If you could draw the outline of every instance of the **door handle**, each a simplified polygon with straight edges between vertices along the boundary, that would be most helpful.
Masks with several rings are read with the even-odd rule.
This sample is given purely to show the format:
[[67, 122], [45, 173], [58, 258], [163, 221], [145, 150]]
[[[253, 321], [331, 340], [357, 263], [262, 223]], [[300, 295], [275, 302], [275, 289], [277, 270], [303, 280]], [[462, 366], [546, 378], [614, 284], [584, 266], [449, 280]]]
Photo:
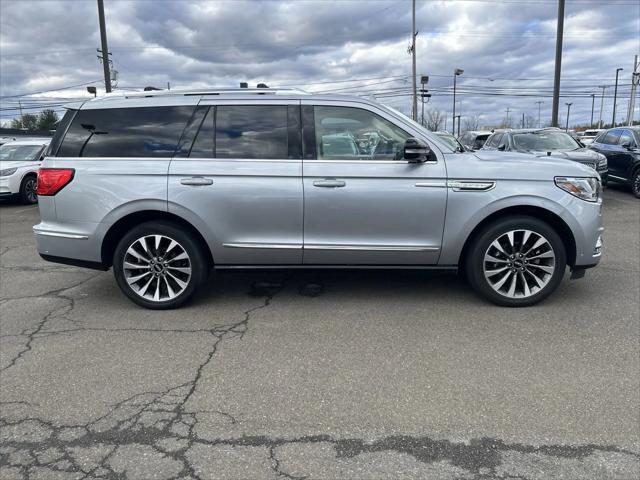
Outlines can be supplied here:
[[319, 180], [313, 181], [313, 185], [317, 187], [332, 188], [337, 188], [344, 187], [346, 186], [346, 182], [341, 180], [331, 179], [325, 179], [323, 180]]
[[202, 177], [190, 177], [188, 178], [183, 178], [179, 181], [182, 185], [193, 186], [202, 186], [211, 185], [213, 184], [213, 180], [208, 178]]

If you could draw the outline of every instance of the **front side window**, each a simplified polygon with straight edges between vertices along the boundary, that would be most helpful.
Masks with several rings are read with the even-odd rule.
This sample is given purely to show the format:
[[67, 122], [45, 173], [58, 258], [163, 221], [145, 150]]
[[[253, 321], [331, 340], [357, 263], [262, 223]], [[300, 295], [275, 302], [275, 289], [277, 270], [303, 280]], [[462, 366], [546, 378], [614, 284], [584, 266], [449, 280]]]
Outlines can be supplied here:
[[314, 110], [314, 116], [317, 158], [321, 160], [401, 160], [404, 155], [404, 145], [406, 140], [412, 136], [403, 130], [373, 112], [357, 108], [350, 107], [316, 106]]
[[605, 144], [614, 145], [618, 143], [618, 140], [621, 134], [621, 130], [617, 129], [613, 129], [605, 133], [603, 138], [599, 141]]
[[623, 145], [627, 144], [632, 148], [633, 148], [637, 145], [635, 145], [635, 140], [631, 132], [627, 130], [624, 130], [621, 135], [618, 142], [619, 145]]
[[175, 152], [182, 133], [194, 110], [194, 106], [173, 106], [165, 107], [119, 108], [81, 110], [77, 112], [63, 140], [57, 155], [61, 157], [171, 157]]
[[215, 129], [215, 158], [264, 159], [288, 159], [288, 132], [287, 105], [221, 105], [216, 108]]

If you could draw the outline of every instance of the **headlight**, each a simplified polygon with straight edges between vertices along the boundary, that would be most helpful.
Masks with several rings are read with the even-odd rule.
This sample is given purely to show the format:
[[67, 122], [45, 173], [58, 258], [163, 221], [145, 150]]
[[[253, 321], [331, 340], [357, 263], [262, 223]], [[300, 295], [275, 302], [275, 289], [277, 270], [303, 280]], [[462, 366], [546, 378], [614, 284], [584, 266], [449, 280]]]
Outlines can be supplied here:
[[4, 177], [12, 175], [17, 171], [17, 168], [7, 168], [9, 169], [0, 170], [0, 177]]
[[586, 201], [595, 202], [598, 200], [600, 192], [600, 182], [598, 178], [590, 177], [586, 178], [570, 177], [555, 177], [555, 184], [560, 188], [573, 195]]

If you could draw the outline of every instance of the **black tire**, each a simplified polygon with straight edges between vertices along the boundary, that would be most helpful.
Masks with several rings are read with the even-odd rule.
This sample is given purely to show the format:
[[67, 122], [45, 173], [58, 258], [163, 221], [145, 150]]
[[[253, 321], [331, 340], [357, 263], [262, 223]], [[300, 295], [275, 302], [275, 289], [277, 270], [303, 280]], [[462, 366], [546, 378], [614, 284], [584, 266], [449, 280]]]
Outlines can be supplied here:
[[21, 183], [19, 194], [19, 198], [22, 203], [27, 204], [36, 204], [38, 200], [36, 192], [37, 182], [37, 178], [34, 174], [29, 174], [24, 177]]
[[[567, 264], [565, 247], [562, 240], [556, 231], [548, 224], [536, 218], [522, 215], [505, 217], [485, 226], [475, 237], [467, 253], [464, 267], [470, 284], [474, 290], [490, 301], [498, 305], [512, 307], [522, 307], [534, 305], [548, 297], [558, 286], [563, 278]], [[485, 278], [485, 256], [490, 250], [494, 241], [503, 237], [507, 232], [527, 230], [534, 233], [529, 236], [525, 246], [521, 244], [520, 251], [525, 251], [525, 257], [535, 254], [539, 250], [535, 250], [530, 254], [526, 254], [526, 249], [532, 246], [539, 237], [544, 237], [550, 247], [549, 251], [554, 255], [552, 268], [542, 263], [543, 268], [551, 269], [553, 273], [546, 273], [536, 264], [544, 261], [540, 259], [528, 260], [528, 265], [523, 265], [520, 259], [511, 260], [509, 255], [504, 256], [505, 260], [498, 264], [494, 264], [496, 269], [504, 267], [506, 272], [505, 277], [512, 271], [514, 272], [505, 285], [510, 282], [513, 277], [518, 277], [515, 284], [524, 291], [524, 283], [528, 283], [527, 288], [532, 285], [529, 296], [518, 297], [508, 296], [508, 292], [500, 293], [493, 288], [489, 278], [493, 280], [502, 278], [502, 272], [493, 277]], [[543, 277], [547, 283], [541, 288], [535, 285], [534, 278], [529, 272], [530, 270]], [[518, 241], [517, 235], [522, 241], [525, 233], [517, 232], [514, 244]], [[528, 269], [520, 274], [518, 266]], [[514, 247], [511, 253], [519, 255]], [[486, 273], [491, 275], [491, 270]], [[499, 282], [495, 280], [494, 285]], [[541, 248], [546, 248], [545, 244]]]
[[633, 193], [636, 198], [640, 198], [640, 168], [637, 168], [631, 177], [631, 188]]
[[[191, 234], [172, 222], [159, 220], [142, 223], [125, 234], [116, 247], [113, 258], [114, 275], [120, 289], [135, 303], [145, 308], [160, 310], [178, 308], [193, 297], [205, 284], [210, 270], [206, 255], [199, 243]], [[160, 246], [156, 251], [155, 240], [151, 241], [146, 255], [140, 248], [142, 238], [151, 236], [161, 236]], [[158, 255], [166, 255], [163, 272], [155, 274], [153, 268], [156, 263], [162, 270], [162, 258]], [[179, 247], [187, 256], [187, 260], [176, 260], [179, 255], [172, 253]], [[142, 295], [156, 289], [160, 292], [157, 300]], [[142, 261], [131, 256], [130, 247], [134, 247], [134, 253], [141, 252], [145, 257]], [[146, 268], [134, 269], [125, 267], [125, 259], [129, 267], [134, 262]], [[137, 283], [130, 283], [132, 279], [138, 275], [143, 276]], [[179, 293], [173, 292], [182, 287], [176, 281], [187, 283]], [[150, 274], [151, 279], [147, 289], [142, 291]], [[180, 269], [190, 271], [190, 276], [176, 271]], [[176, 296], [170, 299], [169, 288]], [[174, 262], [175, 267], [167, 266], [167, 262]], [[175, 241], [178, 245], [171, 248], [171, 241]], [[172, 254], [175, 258], [171, 259]]]

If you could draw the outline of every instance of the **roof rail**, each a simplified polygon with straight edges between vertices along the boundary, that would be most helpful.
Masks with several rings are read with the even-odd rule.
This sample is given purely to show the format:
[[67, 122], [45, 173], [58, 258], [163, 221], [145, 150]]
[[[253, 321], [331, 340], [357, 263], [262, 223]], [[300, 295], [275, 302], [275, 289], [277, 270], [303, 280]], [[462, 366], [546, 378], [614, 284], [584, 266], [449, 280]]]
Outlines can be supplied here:
[[266, 95], [309, 94], [306, 91], [294, 88], [236, 88], [225, 88], [205, 87], [207, 88], [195, 89], [159, 90], [143, 91], [118, 91], [106, 94], [91, 100], [92, 101], [113, 99], [149, 97], [180, 96], [196, 96], [219, 95]]

